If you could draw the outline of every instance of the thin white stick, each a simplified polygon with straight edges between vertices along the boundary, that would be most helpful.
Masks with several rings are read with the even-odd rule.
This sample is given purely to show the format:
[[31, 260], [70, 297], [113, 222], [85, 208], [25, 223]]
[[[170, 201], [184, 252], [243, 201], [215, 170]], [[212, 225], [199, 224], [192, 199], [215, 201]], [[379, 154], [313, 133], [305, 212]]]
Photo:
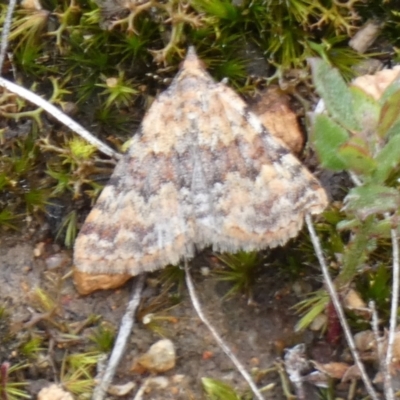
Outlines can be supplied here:
[[[391, 229], [391, 235], [393, 258], [393, 270], [392, 274], [393, 278], [392, 289], [391, 302], [390, 323], [388, 339], [388, 344], [385, 359], [383, 354], [379, 354], [380, 366], [384, 381], [384, 387], [385, 395], [388, 400], [394, 400], [395, 396], [392, 383], [392, 377], [390, 371], [390, 366], [392, 362], [393, 353], [393, 349], [395, 338], [397, 322], [397, 313], [399, 298], [399, 249], [397, 232], [395, 229]], [[350, 172], [350, 176], [353, 182], [356, 186], [360, 186], [363, 184], [354, 173]], [[386, 219], [390, 220], [390, 213], [385, 213], [384, 215]], [[376, 338], [377, 342], [379, 339], [379, 334]]]
[[375, 303], [374, 301], [370, 301], [369, 303], [369, 307], [372, 316], [371, 323], [372, 328], [377, 346], [377, 350], [378, 358], [380, 364], [380, 368], [383, 374], [388, 371], [385, 362], [384, 350], [383, 345], [383, 338], [380, 333], [379, 330], [379, 320], [376, 308]]
[[9, 2], [6, 16], [3, 24], [1, 41], [0, 56], [0, 75], [3, 68], [6, 52], [8, 45], [8, 37], [10, 30], [12, 20], [12, 16], [15, 8], [16, 2], [16, 0], [9, 0]]
[[36, 94], [20, 86], [1, 77], [0, 78], [0, 86], [40, 107], [50, 114], [56, 119], [86, 140], [91, 144], [97, 147], [99, 151], [112, 157], [118, 159], [122, 156], [110, 147], [102, 142], [56, 107]]
[[353, 338], [337, 293], [334, 285], [329, 273], [329, 271], [325, 261], [318, 237], [313, 226], [311, 217], [308, 213], [305, 218], [315, 252], [319, 261], [326, 285], [341, 324], [346, 337], [347, 342], [355, 362], [355, 363], [359, 369], [363, 382], [370, 397], [374, 400], [379, 400], [379, 398], [373, 387], [371, 382], [366, 372], [355, 345], [354, 339]]
[[132, 289], [132, 297], [128, 304], [127, 309], [121, 321], [121, 323], [117, 338], [107, 366], [99, 383], [95, 388], [92, 395], [92, 400], [102, 400], [105, 398], [108, 389], [115, 374], [116, 370], [125, 350], [128, 338], [130, 336], [134, 322], [135, 313], [140, 301], [145, 279], [145, 274], [141, 274], [137, 279]]
[[358, 176], [354, 173], [350, 171], [349, 174], [350, 177], [353, 182], [356, 186], [361, 186], [362, 184], [362, 182]]
[[[393, 268], [392, 274], [393, 278], [392, 289], [391, 304], [390, 323], [388, 339], [388, 345], [386, 355], [385, 365], [386, 369], [382, 372], [384, 375], [385, 396], [390, 400], [395, 398], [393, 390], [392, 379], [390, 371], [390, 365], [392, 364], [393, 350], [396, 332], [397, 320], [397, 314], [399, 298], [399, 249], [398, 238], [396, 229], [391, 229], [391, 234], [393, 258]], [[387, 214], [385, 214], [386, 219], [391, 217]]]
[[[378, 316], [374, 301], [369, 301], [369, 307], [372, 312], [372, 319], [371, 323], [374, 335], [377, 345], [377, 351], [380, 368], [383, 378], [383, 382], [385, 397], [386, 400], [395, 400], [395, 396], [393, 388], [389, 365], [385, 356], [384, 351], [384, 339], [379, 331], [379, 323]], [[386, 357], [388, 353], [388, 349], [386, 355]]]
[[255, 383], [242, 364], [234, 354], [205, 316], [200, 305], [189, 270], [188, 263], [186, 259], [184, 265], [185, 267], [185, 278], [189, 293], [193, 306], [199, 317], [213, 335], [218, 344], [229, 358], [249, 385], [253, 392], [256, 397], [260, 400], [265, 400]]

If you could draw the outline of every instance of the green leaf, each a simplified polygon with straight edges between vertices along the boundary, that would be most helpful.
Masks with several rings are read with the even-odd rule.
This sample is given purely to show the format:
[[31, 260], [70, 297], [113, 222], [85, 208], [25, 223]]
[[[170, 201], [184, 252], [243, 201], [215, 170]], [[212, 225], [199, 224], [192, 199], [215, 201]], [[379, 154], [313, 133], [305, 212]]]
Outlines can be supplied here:
[[[382, 239], [390, 239], [391, 237], [391, 229], [393, 229], [393, 221], [390, 219], [386, 218], [382, 220], [375, 223], [371, 229], [371, 234]], [[397, 231], [399, 235], [399, 229], [400, 227], [397, 227]]]
[[225, 19], [230, 21], [234, 21], [240, 16], [238, 8], [233, 5], [231, 1], [225, 0], [194, 0], [190, 3], [194, 8], [206, 13], [209, 15], [222, 19]]
[[362, 226], [360, 226], [359, 230], [354, 233], [349, 244], [347, 245], [343, 255], [343, 267], [337, 279], [337, 282], [339, 287], [347, 284], [352, 281], [359, 268], [366, 260], [369, 253], [376, 249], [376, 240], [371, 238], [370, 230], [375, 221], [375, 217], [369, 217]]
[[325, 292], [316, 292], [321, 297], [316, 297], [312, 299], [308, 299], [303, 302], [304, 306], [308, 302], [310, 306], [309, 310], [305, 314], [298, 322], [295, 327], [295, 332], [303, 331], [303, 330], [307, 329], [317, 316], [324, 312], [330, 300], [329, 295]]
[[400, 113], [399, 114], [400, 94], [400, 89], [391, 95], [384, 103], [381, 110], [378, 127], [378, 133], [380, 137], [387, 137], [392, 134], [394, 130], [399, 131]]
[[389, 176], [392, 171], [399, 165], [400, 161], [400, 135], [395, 135], [390, 138], [388, 142], [375, 158], [377, 165], [377, 167], [373, 175], [373, 178], [376, 183], [383, 183]]
[[211, 400], [240, 400], [240, 396], [228, 385], [218, 380], [209, 378], [202, 378], [203, 387], [207, 394]]
[[353, 97], [348, 87], [338, 71], [321, 59], [313, 58], [309, 60], [312, 70], [313, 80], [317, 91], [324, 101], [326, 108], [331, 116], [345, 128], [353, 132], [361, 130], [360, 125], [356, 119], [353, 104]]
[[18, 217], [10, 211], [11, 210], [5, 209], [0, 212], [0, 227], [3, 226], [13, 229], [17, 230], [17, 228], [16, 226], [12, 224], [12, 221], [16, 219]]
[[338, 152], [338, 156], [343, 160], [347, 166], [347, 169], [350, 169], [358, 174], [370, 175], [372, 171], [374, 171], [376, 167], [376, 162], [369, 153], [368, 149], [366, 147], [366, 143], [360, 138], [352, 137], [348, 142], [341, 146]]
[[344, 219], [344, 220], [338, 222], [336, 226], [337, 231], [352, 230], [356, 228], [359, 228], [361, 223], [358, 219], [354, 219], [348, 220]]
[[353, 99], [353, 103], [354, 115], [363, 132], [369, 132], [374, 133], [377, 127], [381, 108], [379, 103], [371, 96], [358, 87], [350, 86], [350, 91]]
[[380, 104], [382, 105], [395, 93], [400, 90], [400, 79], [398, 78], [397, 78], [388, 86], [381, 96], [379, 100]]
[[357, 282], [358, 290], [363, 293], [364, 297], [375, 301], [377, 305], [385, 314], [389, 314], [389, 309], [388, 305], [390, 297], [391, 291], [391, 275], [390, 270], [385, 262], [376, 269], [371, 270], [367, 272], [367, 273], [360, 277], [361, 279]]
[[346, 169], [347, 165], [345, 161], [340, 156], [338, 153], [339, 148], [346, 143], [349, 138], [348, 132], [341, 126], [324, 114], [320, 114], [315, 116], [313, 127], [313, 139], [316, 150], [323, 166], [330, 169], [338, 171], [341, 170]]
[[373, 214], [381, 214], [397, 210], [400, 204], [400, 194], [398, 190], [380, 185], [376, 184], [369, 184], [351, 189], [345, 200], [345, 210], [355, 214], [362, 220]]

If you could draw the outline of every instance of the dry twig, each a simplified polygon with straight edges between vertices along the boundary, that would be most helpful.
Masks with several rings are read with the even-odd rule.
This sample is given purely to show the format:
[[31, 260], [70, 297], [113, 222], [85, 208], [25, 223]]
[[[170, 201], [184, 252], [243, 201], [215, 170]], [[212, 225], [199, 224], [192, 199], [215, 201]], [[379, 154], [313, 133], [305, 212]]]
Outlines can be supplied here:
[[131, 333], [134, 322], [135, 313], [140, 301], [142, 290], [144, 286], [146, 274], [141, 274], [137, 279], [132, 289], [132, 297], [128, 304], [127, 309], [121, 321], [121, 324], [115, 344], [105, 371], [99, 383], [93, 391], [92, 400], [103, 400], [114, 376], [116, 370], [125, 350], [128, 338]]
[[8, 36], [9, 34], [12, 21], [12, 18], [16, 3], [16, 0], [9, 0], [9, 2], [6, 16], [5, 17], [2, 29], [2, 33], [0, 49], [0, 76], [2, 71], [5, 58], [6, 52], [8, 45]]
[[332, 301], [345, 334], [346, 340], [355, 362], [360, 371], [361, 377], [368, 393], [373, 400], [380, 400], [366, 372], [364, 365], [356, 348], [354, 340], [346, 318], [333, 282], [331, 278], [325, 261], [320, 243], [312, 222], [311, 216], [308, 213], [305, 218], [310, 235], [311, 240], [324, 277], [324, 281], [326, 285]]
[[99, 140], [88, 131], [56, 107], [50, 103], [34, 93], [12, 82], [0, 77], [0, 86], [43, 109], [50, 114], [56, 119], [63, 124], [86, 140], [100, 151], [109, 156], [118, 159], [122, 156], [110, 147]]
[[233, 353], [228, 346], [205, 316], [200, 305], [190, 274], [187, 260], [185, 260], [185, 276], [186, 282], [191, 300], [194, 308], [202, 322], [204, 323], [214, 337], [218, 344], [225, 353], [227, 355], [251, 388], [255, 396], [260, 400], [265, 400], [261, 393], [258, 389], [255, 383], [242, 364], [238, 359]]
[[[392, 380], [390, 369], [390, 365], [392, 364], [393, 350], [396, 332], [399, 297], [399, 249], [398, 238], [396, 229], [391, 228], [391, 235], [393, 259], [393, 270], [392, 272], [393, 278], [391, 300], [391, 305], [390, 322], [388, 340], [388, 345], [386, 353], [386, 358], [384, 364], [385, 368], [382, 372], [384, 376], [384, 381], [385, 395], [388, 400], [394, 400], [395, 396], [393, 389]], [[385, 213], [386, 219], [391, 217]]]

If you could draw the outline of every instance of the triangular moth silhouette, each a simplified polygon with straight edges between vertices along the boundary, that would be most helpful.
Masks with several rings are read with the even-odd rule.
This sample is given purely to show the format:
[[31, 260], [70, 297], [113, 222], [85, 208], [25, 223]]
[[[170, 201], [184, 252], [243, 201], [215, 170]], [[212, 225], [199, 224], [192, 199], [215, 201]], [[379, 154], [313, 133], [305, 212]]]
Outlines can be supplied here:
[[299, 162], [281, 142], [272, 136], [237, 94], [224, 84], [215, 82], [203, 67], [194, 50], [190, 48], [179, 72], [168, 89], [158, 96], [145, 116], [138, 131], [134, 136], [128, 151], [118, 163], [112, 176], [83, 225], [75, 244], [74, 261], [78, 271], [91, 274], [125, 274], [136, 275], [144, 271], [151, 271], [193, 257], [196, 251], [211, 245], [215, 251], [226, 252], [248, 251], [283, 245], [301, 229], [305, 213], [318, 214], [327, 206], [327, 195], [313, 175]]

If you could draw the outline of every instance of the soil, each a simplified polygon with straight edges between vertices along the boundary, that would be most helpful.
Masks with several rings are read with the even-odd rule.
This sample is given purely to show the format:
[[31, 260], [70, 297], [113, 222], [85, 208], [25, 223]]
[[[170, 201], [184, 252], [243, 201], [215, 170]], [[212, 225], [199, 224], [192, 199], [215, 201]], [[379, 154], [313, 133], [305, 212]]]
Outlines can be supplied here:
[[[5, 340], [0, 341], [0, 359], [15, 364], [23, 358], [19, 350], [22, 343], [33, 330], [51, 339], [48, 349], [42, 351], [51, 361], [47, 368], [31, 368], [26, 378], [31, 382], [29, 390], [33, 397], [40, 388], [58, 380], [60, 375], [60, 363], [66, 351], [79, 352], [82, 348], [82, 343], [92, 330], [91, 325], [79, 332], [76, 342], [67, 344], [62, 338], [63, 328], [75, 326], [93, 315], [101, 315], [101, 321], [118, 328], [130, 296], [131, 281], [119, 290], [98, 292], [84, 297], [77, 294], [71, 277], [64, 278], [71, 269], [71, 251], [62, 250], [58, 245], [33, 239], [21, 241], [17, 235], [1, 239], [0, 254], [0, 304], [5, 305], [10, 318], [6, 326], [0, 322], [0, 333]], [[113, 383], [120, 384], [133, 381], [138, 389], [149, 375], [142, 371], [132, 371], [132, 366], [137, 358], [148, 350], [150, 346], [163, 336], [172, 340], [176, 348], [177, 358], [175, 368], [162, 375], [167, 378], [168, 386], [158, 391], [153, 389], [143, 399], [205, 399], [201, 378], [206, 377], [221, 380], [241, 393], [247, 391], [247, 385], [194, 312], [186, 288], [182, 287], [177, 305], [171, 306], [179, 291], [175, 284], [166, 291], [160, 281], [163, 271], [148, 276], [138, 317], [128, 344], [128, 348]], [[231, 286], [217, 279], [213, 273], [203, 275], [204, 266], [214, 268], [217, 260], [209, 253], [204, 253], [192, 261], [192, 274], [205, 314], [249, 371], [260, 371], [272, 367], [276, 359], [281, 356], [284, 348], [299, 343], [310, 343], [313, 339], [312, 333], [295, 333], [294, 326], [299, 319], [290, 308], [300, 300], [293, 290], [293, 285], [304, 288], [306, 292], [313, 289], [305, 280], [290, 280], [281, 269], [266, 265], [259, 271], [252, 293], [252, 301], [246, 296], [236, 295], [229, 299], [223, 298]], [[37, 317], [40, 310], [35, 301], [35, 291], [39, 287], [59, 303], [55, 316], [48, 319]], [[284, 398], [278, 374], [274, 373], [264, 376], [259, 372], [257, 380], [258, 387], [275, 382], [275, 386], [265, 397], [273, 399]], [[143, 316], [153, 312], [157, 322], [150, 325], [152, 329], [142, 323]], [[123, 398], [134, 398], [132, 393]], [[51, 324], [51, 320], [57, 321], [58, 325]]]

